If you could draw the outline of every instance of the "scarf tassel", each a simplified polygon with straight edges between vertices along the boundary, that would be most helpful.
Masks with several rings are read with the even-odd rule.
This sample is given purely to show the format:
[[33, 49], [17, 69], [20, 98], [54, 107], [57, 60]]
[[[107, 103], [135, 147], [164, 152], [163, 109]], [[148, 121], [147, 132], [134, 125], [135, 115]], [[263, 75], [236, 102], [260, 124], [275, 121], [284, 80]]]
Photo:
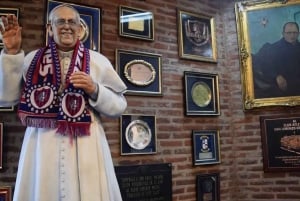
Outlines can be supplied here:
[[89, 136], [90, 134], [90, 123], [81, 123], [79, 124], [66, 122], [64, 121], [59, 121], [57, 124], [57, 132], [61, 134], [62, 135], [70, 135], [70, 137], [81, 136]]

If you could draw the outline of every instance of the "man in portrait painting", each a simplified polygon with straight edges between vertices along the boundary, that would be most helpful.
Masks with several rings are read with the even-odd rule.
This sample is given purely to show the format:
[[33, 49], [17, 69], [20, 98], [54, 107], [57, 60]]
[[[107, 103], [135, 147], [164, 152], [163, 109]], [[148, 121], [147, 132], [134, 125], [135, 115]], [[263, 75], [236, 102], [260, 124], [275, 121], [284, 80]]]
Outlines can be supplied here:
[[254, 88], [255, 98], [268, 98], [279, 97], [300, 96], [300, 87], [299, 89], [300, 81], [300, 44], [298, 40], [299, 34], [299, 25], [295, 22], [288, 22], [283, 25], [282, 38], [276, 42], [272, 44], [268, 43], [264, 44], [260, 50], [256, 54], [252, 55], [253, 72]]

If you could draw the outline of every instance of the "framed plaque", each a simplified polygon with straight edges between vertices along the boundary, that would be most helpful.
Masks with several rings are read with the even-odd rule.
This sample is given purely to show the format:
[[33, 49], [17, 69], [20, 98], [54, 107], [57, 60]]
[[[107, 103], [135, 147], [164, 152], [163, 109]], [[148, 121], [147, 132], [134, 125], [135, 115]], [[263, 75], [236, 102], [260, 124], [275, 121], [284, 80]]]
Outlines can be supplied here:
[[220, 155], [219, 133], [219, 131], [215, 130], [210, 130], [202, 131], [194, 130], [192, 131], [193, 149], [193, 153], [194, 165], [200, 165], [217, 164], [221, 162]]
[[300, 171], [300, 114], [294, 114], [292, 115], [284, 115], [262, 116], [260, 117], [261, 131], [262, 147], [264, 172], [281, 171]]
[[11, 186], [0, 186], [0, 201], [12, 201], [12, 190]]
[[3, 123], [0, 123], [0, 169], [2, 169], [3, 165]]
[[122, 115], [121, 118], [121, 155], [140, 154], [151, 154], [156, 153], [156, 120], [155, 116], [135, 115]]
[[196, 184], [197, 192], [196, 190], [197, 197], [197, 201], [220, 201], [220, 178], [219, 173], [211, 173], [207, 174], [201, 174], [197, 175], [196, 180]]
[[[19, 18], [19, 8], [0, 8], [0, 23], [2, 24], [1, 16], [5, 16], [9, 14], [12, 14], [16, 16], [18, 20]], [[0, 51], [3, 47], [3, 44], [2, 35], [0, 32]]]
[[[102, 26], [101, 19], [101, 9], [99, 8], [76, 4], [72, 3], [69, 3], [70, 4], [79, 12], [80, 16], [80, 21], [82, 29], [82, 31], [79, 37], [82, 42], [86, 48], [101, 52], [100, 51], [101, 49], [101, 31], [102, 33], [101, 24]], [[45, 24], [49, 23], [48, 22], [48, 16], [52, 9], [57, 6], [63, 3], [67, 3], [67, 2], [58, 1], [52, 0], [47, 0], [47, 10], [45, 18], [46, 22]], [[48, 43], [48, 34], [46, 34], [46, 43]]]
[[143, 52], [131, 51], [116, 49], [116, 70], [121, 78], [124, 82], [126, 84], [127, 88], [126, 94], [131, 95], [137, 95], [158, 96], [162, 96], [162, 88], [161, 65], [161, 55]]
[[121, 36], [134, 38], [153, 41], [154, 39], [154, 16], [152, 12], [140, 9], [128, 7], [126, 6], [120, 6], [119, 9], [119, 35]]
[[218, 78], [218, 74], [212, 74], [184, 71], [185, 97], [185, 111], [186, 115], [220, 115], [219, 101]]
[[179, 49], [179, 55], [181, 58], [195, 60], [210, 62], [217, 62], [217, 57], [216, 40], [214, 28], [214, 18], [210, 16], [207, 16], [199, 14], [179, 10], [177, 11], [178, 17], [178, 27]]

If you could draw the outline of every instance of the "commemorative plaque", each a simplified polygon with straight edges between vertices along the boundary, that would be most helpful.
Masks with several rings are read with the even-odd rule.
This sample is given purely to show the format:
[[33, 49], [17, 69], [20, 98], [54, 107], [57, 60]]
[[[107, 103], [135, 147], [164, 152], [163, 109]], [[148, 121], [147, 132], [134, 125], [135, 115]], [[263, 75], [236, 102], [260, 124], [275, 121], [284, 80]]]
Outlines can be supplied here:
[[122, 197], [123, 201], [172, 201], [172, 167], [170, 163], [164, 163], [160, 164], [137, 165], [119, 166], [115, 167], [117, 178], [119, 184]]
[[197, 175], [197, 185], [196, 183], [197, 189], [197, 201], [219, 201], [220, 199], [220, 188], [219, 173], [210, 173], [208, 174], [203, 174]]

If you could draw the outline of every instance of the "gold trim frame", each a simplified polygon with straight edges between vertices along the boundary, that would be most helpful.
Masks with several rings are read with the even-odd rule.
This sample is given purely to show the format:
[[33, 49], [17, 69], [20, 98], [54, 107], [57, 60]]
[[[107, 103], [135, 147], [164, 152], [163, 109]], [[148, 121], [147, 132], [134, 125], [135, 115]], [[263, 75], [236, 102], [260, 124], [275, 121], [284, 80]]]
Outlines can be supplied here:
[[206, 16], [201, 14], [197, 14], [181, 10], [177, 10], [178, 26], [179, 50], [179, 54], [180, 58], [187, 59], [202, 61], [211, 62], [217, 62], [217, 50], [215, 32], [215, 25], [214, 18], [210, 16]]
[[3, 201], [12, 201], [12, 190], [11, 186], [0, 186], [0, 200]]
[[[235, 4], [235, 9], [237, 26], [241, 71], [241, 77], [243, 94], [244, 108], [246, 110], [262, 107], [271, 106], [293, 106], [300, 105], [300, 93], [295, 92], [295, 95], [274, 95], [275, 93], [279, 93], [280, 90], [267, 90], [267, 92], [260, 92], [263, 87], [261, 80], [267, 79], [267, 73], [262, 75], [262, 71], [258, 69], [257, 61], [268, 61], [268, 58], [257, 55], [263, 46], [265, 47], [278, 41], [282, 38], [283, 32], [283, 25], [289, 21], [295, 21], [300, 25], [300, 0], [289, 0], [291, 1], [284, 0], [270, 1], [264, 0], [266, 1], [251, 1], [239, 2]], [[292, 85], [292, 90], [300, 87]], [[274, 72], [274, 69], [270, 69], [269, 73]], [[269, 96], [268, 92], [273, 92]], [[276, 78], [273, 79], [274, 85]]]

